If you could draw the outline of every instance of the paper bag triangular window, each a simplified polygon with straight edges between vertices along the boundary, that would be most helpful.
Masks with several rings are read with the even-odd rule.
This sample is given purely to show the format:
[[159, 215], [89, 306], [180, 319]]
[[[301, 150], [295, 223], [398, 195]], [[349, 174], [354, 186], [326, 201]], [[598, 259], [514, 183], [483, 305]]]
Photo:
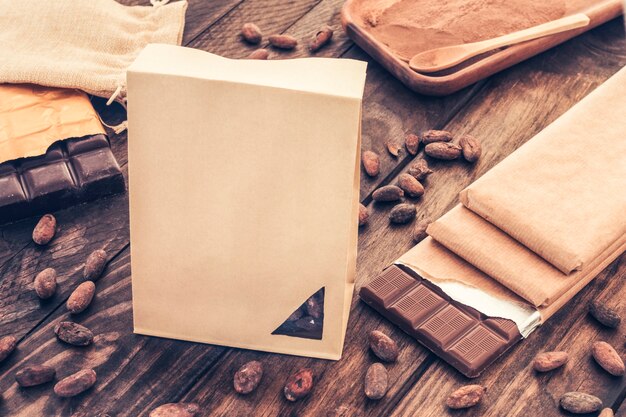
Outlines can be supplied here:
[[324, 310], [324, 288], [322, 288], [310, 297], [283, 322], [272, 334], [276, 334], [313, 339], [321, 339], [323, 332]]

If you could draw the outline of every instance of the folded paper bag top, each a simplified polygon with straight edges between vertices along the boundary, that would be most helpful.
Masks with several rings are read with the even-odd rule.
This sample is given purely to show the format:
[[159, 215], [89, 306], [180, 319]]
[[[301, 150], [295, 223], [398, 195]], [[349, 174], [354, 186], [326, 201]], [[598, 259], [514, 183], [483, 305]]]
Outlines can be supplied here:
[[[361, 99], [364, 86], [366, 64], [359, 61], [316, 58], [278, 61], [229, 60], [202, 51], [165, 45], [148, 45], [128, 71], [129, 169], [134, 326], [138, 333], [238, 347], [332, 359], [340, 358], [354, 283], [357, 231]], [[306, 299], [324, 287], [324, 319], [322, 337], [318, 340], [272, 334]]]
[[461, 192], [461, 203], [502, 230], [566, 274], [582, 268], [626, 234], [626, 125], [623, 118], [626, 113], [626, 68], [620, 71], [519, 149]]

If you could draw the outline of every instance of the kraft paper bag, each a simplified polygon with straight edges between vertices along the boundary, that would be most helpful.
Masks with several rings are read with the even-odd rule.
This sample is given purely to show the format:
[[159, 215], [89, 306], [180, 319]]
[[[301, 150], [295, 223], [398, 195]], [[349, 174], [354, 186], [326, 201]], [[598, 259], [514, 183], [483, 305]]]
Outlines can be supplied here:
[[99, 134], [106, 134], [104, 130], [98, 116], [86, 94], [80, 91], [72, 89], [51, 88], [30, 84], [0, 84], [0, 163], [21, 158], [43, 155], [51, 144], [59, 140]]
[[608, 247], [616, 246], [626, 233], [626, 125], [626, 68], [624, 68], [528, 142], [460, 193], [462, 204], [503, 231], [565, 274], [581, 269], [601, 256]]
[[[354, 285], [358, 214], [361, 101], [364, 87], [366, 64], [358, 61], [314, 58], [278, 61], [230, 60], [197, 50], [165, 45], [148, 45], [128, 70], [129, 164], [130, 215], [134, 325], [137, 333], [251, 349], [330, 359], [340, 359]], [[303, 302], [323, 288], [323, 328], [320, 339], [272, 334]]]

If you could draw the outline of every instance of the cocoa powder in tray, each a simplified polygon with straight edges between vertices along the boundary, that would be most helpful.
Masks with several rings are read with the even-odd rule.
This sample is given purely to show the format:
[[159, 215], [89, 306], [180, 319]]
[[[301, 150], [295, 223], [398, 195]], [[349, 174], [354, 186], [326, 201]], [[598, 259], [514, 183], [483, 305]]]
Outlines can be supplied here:
[[407, 61], [415, 54], [429, 49], [463, 43], [474, 42], [499, 36], [560, 18], [566, 15], [582, 11], [599, 2], [586, 0], [399, 0], [363, 0], [361, 17], [364, 26], [373, 36], [386, 45], [401, 59]]

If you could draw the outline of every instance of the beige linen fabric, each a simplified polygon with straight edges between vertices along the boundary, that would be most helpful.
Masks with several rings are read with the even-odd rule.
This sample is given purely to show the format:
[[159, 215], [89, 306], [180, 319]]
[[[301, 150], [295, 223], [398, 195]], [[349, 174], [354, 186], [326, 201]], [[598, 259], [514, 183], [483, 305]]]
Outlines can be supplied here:
[[181, 44], [187, 1], [179, 1], [170, 3], [153, 1], [154, 7], [146, 1], [147, 6], [124, 6], [113, 0], [54, 0], [50, 1], [34, 0], [0, 0], [0, 21], [2, 25], [0, 32], [0, 83], [31, 83], [54, 87], [76, 88], [91, 94], [124, 102], [125, 92], [125, 71], [147, 43], [158, 43]]
[[537, 307], [550, 305], [561, 297], [600, 265], [606, 265], [622, 253], [626, 244], [626, 235], [622, 235], [615, 243], [609, 246], [594, 259], [584, 265], [582, 270], [566, 275], [508, 235], [463, 206], [459, 205], [428, 227], [428, 233], [439, 243]]
[[567, 275], [575, 270], [585, 269], [585, 265], [594, 261], [610, 246], [618, 245], [626, 232], [626, 67], [619, 72], [553, 123], [479, 179], [462, 191], [459, 197], [465, 206], [499, 228]]

